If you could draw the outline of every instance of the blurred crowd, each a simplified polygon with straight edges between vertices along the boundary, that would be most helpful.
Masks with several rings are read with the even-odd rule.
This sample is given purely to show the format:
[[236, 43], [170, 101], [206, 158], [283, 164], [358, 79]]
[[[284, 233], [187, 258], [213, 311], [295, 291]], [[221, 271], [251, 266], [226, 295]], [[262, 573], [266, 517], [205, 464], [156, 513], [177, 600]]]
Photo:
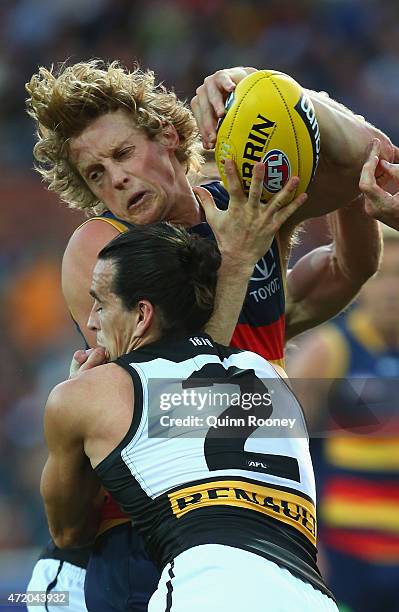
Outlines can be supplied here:
[[[0, 232], [0, 322], [1, 326], [0, 363], [0, 549], [43, 544], [48, 536], [37, 486], [44, 459], [42, 432], [43, 405], [49, 389], [66, 375], [72, 350], [80, 346], [80, 340], [65, 309], [60, 292], [60, 267], [62, 254], [69, 236], [82, 219], [79, 213], [68, 211], [42, 186], [32, 170], [33, 125], [24, 110], [24, 84], [39, 66], [96, 57], [119, 60], [131, 67], [135, 59], [144, 67], [149, 67], [181, 97], [189, 99], [205, 76], [222, 67], [239, 65], [272, 68], [289, 73], [306, 87], [325, 91], [385, 131], [399, 145], [399, 3], [395, 0], [197, 0], [0, 0], [0, 198], [2, 202]], [[320, 226], [315, 224], [313, 243], [326, 238], [319, 236]]]
[[0, 5], [0, 126], [1, 130], [0, 157], [2, 164], [30, 167], [31, 163], [31, 126], [23, 111], [24, 95], [23, 85], [39, 64], [49, 65], [67, 60], [74, 61], [88, 57], [117, 58], [129, 66], [135, 57], [142, 65], [149, 66], [168, 84], [175, 86], [177, 93], [189, 98], [204, 76], [225, 65], [246, 65], [279, 69], [293, 75], [306, 86], [327, 91], [356, 111], [365, 115], [397, 140], [399, 135], [399, 119], [396, 111], [399, 100], [399, 5], [396, 0], [231, 0], [178, 0], [170, 1], [88, 0], [1, 0]]

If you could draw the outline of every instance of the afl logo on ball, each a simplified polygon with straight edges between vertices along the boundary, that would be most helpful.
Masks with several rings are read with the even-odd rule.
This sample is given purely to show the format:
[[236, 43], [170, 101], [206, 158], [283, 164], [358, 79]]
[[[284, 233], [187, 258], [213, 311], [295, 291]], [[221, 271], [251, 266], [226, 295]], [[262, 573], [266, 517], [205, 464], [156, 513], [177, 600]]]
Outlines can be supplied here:
[[290, 163], [286, 154], [280, 150], [274, 149], [267, 153], [262, 160], [265, 165], [265, 173], [264, 186], [266, 190], [272, 193], [275, 193], [281, 190], [290, 177], [291, 173]]

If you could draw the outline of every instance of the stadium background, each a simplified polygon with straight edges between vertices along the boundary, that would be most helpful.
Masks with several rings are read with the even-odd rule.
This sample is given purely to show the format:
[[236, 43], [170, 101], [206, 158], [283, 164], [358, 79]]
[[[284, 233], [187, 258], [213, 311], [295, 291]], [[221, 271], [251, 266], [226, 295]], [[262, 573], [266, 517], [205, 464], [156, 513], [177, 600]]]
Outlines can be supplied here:
[[[24, 84], [39, 65], [97, 57], [120, 60], [130, 67], [135, 57], [143, 67], [151, 67], [166, 84], [173, 85], [179, 96], [189, 99], [204, 77], [218, 68], [237, 65], [273, 68], [287, 72], [309, 88], [324, 90], [386, 131], [395, 143], [399, 144], [399, 6], [397, 0], [263, 0], [256, 1], [218, 0], [131, 1], [124, 0], [1, 0], [0, 5], [0, 215], [0, 543], [0, 593], [23, 590], [39, 548], [48, 537], [38, 490], [39, 477], [45, 458], [42, 435], [42, 411], [49, 389], [66, 375], [72, 350], [80, 346], [80, 341], [65, 310], [59, 288], [61, 257], [69, 235], [82, 219], [78, 213], [66, 210], [44, 188], [32, 170], [33, 125], [24, 112]], [[326, 240], [323, 222], [315, 222], [298, 247], [295, 256]]]

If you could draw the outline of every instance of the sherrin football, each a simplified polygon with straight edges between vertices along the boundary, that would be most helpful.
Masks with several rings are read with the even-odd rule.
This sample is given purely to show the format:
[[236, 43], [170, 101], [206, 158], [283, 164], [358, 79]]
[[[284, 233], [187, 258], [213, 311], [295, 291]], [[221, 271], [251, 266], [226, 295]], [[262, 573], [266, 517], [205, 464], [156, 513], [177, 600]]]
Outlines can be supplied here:
[[249, 192], [254, 163], [261, 161], [265, 163], [265, 177], [261, 201], [266, 202], [281, 189], [291, 176], [299, 176], [300, 182], [292, 198], [306, 191], [316, 171], [320, 150], [320, 133], [313, 105], [311, 101], [297, 82], [286, 74], [271, 70], [261, 70], [253, 73], [244, 78], [226, 100], [226, 114], [219, 122], [215, 152], [216, 160], [222, 181], [227, 188], [224, 160], [231, 158], [235, 161], [245, 193]]

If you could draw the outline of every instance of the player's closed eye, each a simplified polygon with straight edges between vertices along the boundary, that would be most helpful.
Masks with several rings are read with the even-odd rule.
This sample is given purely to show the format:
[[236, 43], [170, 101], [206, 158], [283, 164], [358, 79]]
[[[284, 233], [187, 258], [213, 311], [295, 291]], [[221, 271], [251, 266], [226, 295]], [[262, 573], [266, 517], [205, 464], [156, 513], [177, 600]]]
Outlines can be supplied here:
[[117, 160], [118, 159], [122, 159], [128, 157], [133, 152], [135, 147], [133, 146], [129, 146], [117, 152], [115, 156]]

